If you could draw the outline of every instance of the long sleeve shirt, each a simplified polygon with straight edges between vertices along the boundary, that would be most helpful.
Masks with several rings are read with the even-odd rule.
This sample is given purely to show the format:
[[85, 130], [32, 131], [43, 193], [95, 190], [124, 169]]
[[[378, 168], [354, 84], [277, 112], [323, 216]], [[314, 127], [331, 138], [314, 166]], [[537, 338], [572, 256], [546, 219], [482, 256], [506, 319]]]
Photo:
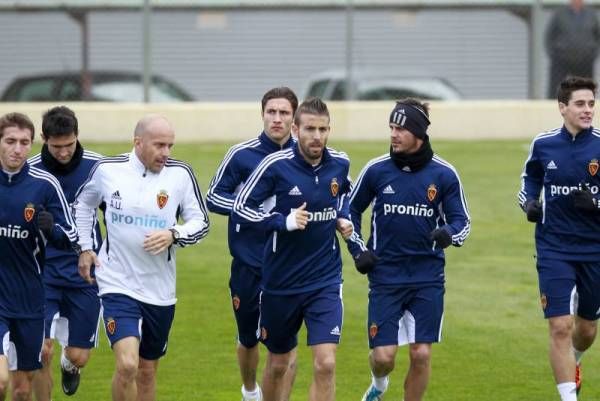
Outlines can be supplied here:
[[[44, 275], [44, 282], [50, 285], [68, 287], [86, 287], [95, 286], [88, 283], [80, 276], [78, 269], [78, 255], [73, 249], [60, 249], [49, 243], [46, 248]], [[78, 165], [68, 172], [57, 172], [50, 166], [45, 165], [42, 160], [41, 154], [36, 155], [29, 160], [30, 165], [52, 174], [59, 182], [69, 205], [73, 204], [77, 191], [87, 178], [92, 168], [95, 164], [102, 156], [94, 152], [84, 150]], [[102, 242], [100, 226], [96, 217], [95, 219], [91, 235], [93, 243], [93, 251], [98, 252]]]
[[562, 260], [595, 261], [600, 260], [600, 215], [590, 215], [575, 209], [570, 193], [574, 189], [588, 188], [596, 199], [600, 199], [600, 176], [599, 172], [600, 148], [600, 131], [592, 128], [580, 132], [574, 137], [563, 127], [540, 134], [533, 139], [521, 178], [521, 189], [518, 194], [519, 205], [523, 208], [530, 200], [541, 200], [543, 215], [541, 222], [536, 224], [535, 236], [538, 258], [554, 258]]
[[[292, 138], [282, 145], [275, 143], [263, 132], [259, 137], [233, 146], [226, 154], [210, 184], [207, 194], [207, 205], [210, 211], [223, 215], [230, 216], [232, 212], [235, 198], [258, 164], [267, 156], [277, 151], [290, 148], [294, 142]], [[258, 225], [243, 225], [234, 223], [232, 218], [228, 218], [228, 242], [231, 255], [253, 269], [256, 275], [261, 275], [264, 243], [267, 239], [267, 233]]]
[[[355, 232], [347, 242], [350, 253], [355, 256], [369, 248], [378, 258], [375, 268], [368, 275], [371, 286], [384, 285], [403, 286], [423, 285], [444, 282], [444, 253], [430, 237], [431, 232], [437, 228], [443, 227], [452, 236], [452, 246], [462, 246], [470, 231], [470, 219], [467, 203], [459, 176], [454, 167], [436, 154], [425, 167], [417, 171], [405, 171], [398, 168], [387, 154], [371, 160], [362, 170], [350, 195], [350, 212]], [[362, 237], [362, 213], [372, 204], [371, 235], [366, 245]]]
[[[208, 234], [209, 226], [208, 214], [199, 188], [191, 167], [180, 161], [170, 159], [159, 173], [149, 172], [133, 152], [125, 155], [101, 159], [96, 165], [77, 195], [75, 205], [75, 221], [81, 233], [80, 242], [82, 249], [93, 249], [91, 234], [95, 210], [102, 201], [106, 203], [106, 237], [99, 254], [100, 266], [95, 269], [100, 296], [107, 293], [120, 293], [149, 304], [165, 306], [175, 304], [175, 250], [173, 246], [155, 256], [142, 249], [146, 235], [154, 231], [175, 228], [181, 235], [174, 245], [183, 246], [197, 243]], [[184, 224], [177, 223], [180, 216]]]
[[[25, 163], [21, 170], [12, 176], [0, 170], [0, 316], [11, 318], [43, 318], [45, 300], [42, 276], [43, 272], [46, 243], [51, 243], [58, 248], [70, 249], [77, 240], [77, 235], [68, 203], [57, 180], [51, 175]], [[37, 224], [38, 213], [43, 210], [51, 213], [54, 219], [54, 227], [48, 239], [41, 233]]]
[[[252, 174], [244, 187], [235, 200], [232, 218], [236, 224], [255, 224], [268, 233], [268, 238], [263, 248], [263, 271], [261, 285], [263, 291], [276, 294], [295, 294], [322, 288], [342, 282], [340, 249], [336, 234], [336, 224], [339, 217], [348, 218], [347, 194], [352, 187], [348, 176], [349, 160], [346, 154], [325, 148], [321, 162], [315, 167], [305, 161], [296, 144], [290, 149], [275, 153], [265, 158]], [[286, 217], [305, 202], [308, 213], [308, 224], [304, 230], [286, 231]], [[261, 206], [268, 198], [272, 208], [266, 210]]]

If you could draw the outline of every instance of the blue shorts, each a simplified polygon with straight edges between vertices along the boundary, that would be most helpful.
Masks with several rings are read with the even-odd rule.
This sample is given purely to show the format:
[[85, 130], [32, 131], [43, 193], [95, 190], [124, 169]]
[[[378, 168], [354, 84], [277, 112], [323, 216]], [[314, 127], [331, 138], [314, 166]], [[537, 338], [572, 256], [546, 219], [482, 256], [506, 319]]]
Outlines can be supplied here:
[[443, 286], [429, 286], [420, 288], [403, 288], [377, 287], [371, 288], [369, 292], [368, 315], [367, 328], [370, 348], [381, 346], [394, 345], [398, 346], [415, 343], [435, 343], [441, 341], [441, 332], [442, 328], [445, 290]]
[[100, 301], [97, 288], [89, 287], [74, 288], [45, 285], [46, 298], [45, 329], [46, 338], [56, 339], [63, 347], [68, 346], [87, 349], [97, 346], [98, 328], [100, 317]]
[[600, 316], [600, 262], [580, 262], [560, 260], [552, 260], [538, 257], [537, 266], [541, 303], [545, 318], [575, 314], [587, 320], [596, 321]]
[[238, 333], [238, 340], [245, 348], [252, 348], [258, 344], [259, 324], [260, 277], [255, 273], [254, 268], [247, 265], [234, 259], [231, 266], [231, 274], [229, 284], [233, 310], [237, 325]]
[[154, 360], [158, 359], [166, 354], [169, 333], [174, 317], [175, 305], [159, 306], [144, 303], [122, 294], [103, 294], [101, 298], [103, 310], [103, 316], [107, 335], [112, 347], [118, 341], [127, 337], [135, 337], [140, 339], [139, 355], [143, 358], [149, 360]]
[[297, 345], [297, 334], [304, 320], [307, 330], [307, 345], [311, 346], [326, 343], [338, 344], [340, 340], [343, 318], [342, 285], [335, 285], [304, 293], [291, 295], [276, 295], [262, 292], [260, 302], [260, 339], [270, 352], [278, 354], [286, 353], [294, 349]]
[[42, 368], [41, 359], [41, 355], [44, 338], [44, 319], [19, 319], [0, 317], [0, 339], [2, 339], [2, 345], [0, 354], [7, 356], [9, 369], [13, 371], [17, 370], [22, 371], [32, 371]]

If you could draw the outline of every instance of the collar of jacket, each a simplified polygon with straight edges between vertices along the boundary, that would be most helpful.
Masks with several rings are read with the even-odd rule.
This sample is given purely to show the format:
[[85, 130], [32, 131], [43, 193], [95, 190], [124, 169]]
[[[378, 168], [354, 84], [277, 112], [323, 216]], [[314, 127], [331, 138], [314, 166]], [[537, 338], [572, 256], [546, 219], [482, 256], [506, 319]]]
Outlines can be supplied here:
[[160, 172], [156, 173], [153, 172], [145, 166], [135, 153], [135, 149], [133, 149], [130, 154], [129, 157], [129, 163], [135, 172], [140, 174], [140, 176], [145, 177], [148, 175], [159, 175], [162, 170]]
[[286, 142], [282, 145], [280, 145], [272, 140], [264, 131], [259, 135], [259, 139], [264, 146], [272, 152], [286, 149], [292, 146], [293, 142], [294, 142], [291, 135], [290, 136]]
[[583, 140], [591, 135], [592, 132], [594, 128], [592, 127], [582, 130], [574, 137], [573, 136], [567, 129], [564, 125], [563, 125], [561, 129], [561, 135], [570, 141], [578, 141]]
[[75, 151], [70, 161], [66, 164], [62, 164], [51, 155], [48, 149], [48, 145], [44, 144], [41, 151], [41, 158], [43, 165], [47, 168], [50, 173], [57, 175], [66, 175], [70, 173], [76, 169], [79, 165], [82, 159], [83, 155], [83, 148], [78, 140], [77, 142]]
[[14, 185], [24, 179], [28, 175], [29, 169], [29, 163], [25, 162], [20, 171], [13, 175], [9, 179], [9, 175], [0, 168], [0, 184], [2, 185], [9, 186]]

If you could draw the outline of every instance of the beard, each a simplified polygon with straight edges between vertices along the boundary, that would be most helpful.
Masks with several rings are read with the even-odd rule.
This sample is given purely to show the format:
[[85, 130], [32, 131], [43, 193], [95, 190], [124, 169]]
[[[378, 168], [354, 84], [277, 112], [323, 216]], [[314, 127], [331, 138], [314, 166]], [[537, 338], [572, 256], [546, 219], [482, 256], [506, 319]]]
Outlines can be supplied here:
[[[312, 143], [305, 146], [301, 146], [302, 152], [304, 156], [305, 157], [310, 160], [316, 161], [320, 159], [321, 158], [323, 154], [323, 150], [326, 146], [326, 142], [324, 143]], [[316, 147], [319, 146], [318, 148]]]

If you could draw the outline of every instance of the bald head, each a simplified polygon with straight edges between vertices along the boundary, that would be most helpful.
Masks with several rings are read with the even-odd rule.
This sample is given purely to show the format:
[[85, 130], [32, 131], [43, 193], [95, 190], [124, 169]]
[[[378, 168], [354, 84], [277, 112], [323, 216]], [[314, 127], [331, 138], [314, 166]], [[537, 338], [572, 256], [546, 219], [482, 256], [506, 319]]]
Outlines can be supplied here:
[[173, 128], [167, 119], [161, 115], [153, 114], [149, 114], [140, 119], [137, 124], [134, 131], [134, 139], [135, 153], [146, 168], [154, 173], [159, 173], [164, 166], [169, 156], [174, 143], [175, 134]]
[[134, 133], [134, 137], [140, 137], [156, 132], [173, 132], [173, 128], [169, 122], [164, 116], [157, 114], [147, 114], [138, 121], [135, 128]]

